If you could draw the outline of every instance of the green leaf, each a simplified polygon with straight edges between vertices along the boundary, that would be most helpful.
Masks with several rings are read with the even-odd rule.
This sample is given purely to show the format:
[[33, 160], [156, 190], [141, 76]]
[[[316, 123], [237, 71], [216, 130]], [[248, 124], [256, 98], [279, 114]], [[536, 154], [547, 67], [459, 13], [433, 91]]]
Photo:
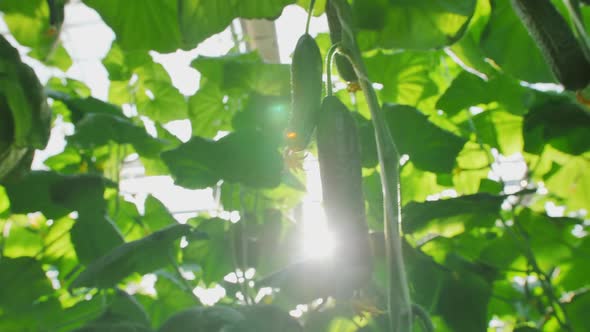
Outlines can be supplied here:
[[184, 286], [180, 284], [180, 282], [168, 275], [163, 273], [160, 273], [154, 287], [156, 291], [157, 297], [156, 299], [149, 298], [146, 296], [139, 296], [138, 298], [147, 310], [154, 326], [159, 326], [174, 314], [179, 311], [195, 305], [195, 299], [193, 295], [184, 290]]
[[286, 312], [275, 306], [270, 305], [256, 304], [258, 305], [240, 306], [236, 307], [245, 317], [245, 321], [243, 327], [249, 331], [268, 332], [282, 331], [289, 332], [303, 331], [299, 323]]
[[478, 0], [476, 7], [475, 12], [470, 22], [467, 30], [460, 40], [449, 47], [450, 51], [460, 60], [462, 65], [489, 76], [493, 76], [497, 72], [495, 68], [485, 61], [485, 57], [479, 43], [482, 32], [488, 21], [491, 10], [489, 0]]
[[143, 156], [152, 158], [158, 156], [163, 146], [163, 142], [149, 135], [144, 128], [134, 124], [128, 119], [110, 115], [93, 113], [86, 116], [77, 124], [75, 133], [67, 139], [68, 141], [81, 148], [88, 149], [93, 149], [98, 147], [107, 145], [110, 141], [120, 144], [131, 144], [138, 153]]
[[535, 213], [529, 209], [524, 209], [515, 219], [526, 233], [528, 239], [527, 244], [533, 252], [539, 265], [542, 269], [547, 270], [558, 265], [572, 255], [572, 248], [574, 244], [578, 239], [571, 233], [575, 225], [583, 223], [584, 221], [565, 217], [559, 218], [552, 218], [544, 214]]
[[107, 208], [103, 197], [105, 189], [105, 179], [100, 176], [91, 174], [77, 174], [79, 175], [63, 176], [52, 183], [49, 189], [51, 200], [69, 209], [81, 212], [88, 212], [103, 211]]
[[43, 238], [43, 244], [44, 248], [42, 258], [42, 262], [46, 264], [50, 264], [56, 267], [60, 273], [58, 277], [61, 283], [63, 284], [67, 278], [67, 274], [74, 269], [78, 262], [76, 255], [76, 253], [71, 241], [71, 229], [75, 221], [69, 217], [66, 217], [55, 220]]
[[449, 87], [436, 103], [436, 108], [441, 109], [451, 116], [456, 114], [463, 109], [467, 109], [471, 106], [485, 105], [490, 103], [499, 104], [509, 112], [517, 115], [525, 113], [524, 105], [527, 89], [521, 86], [516, 80], [504, 75], [497, 75], [487, 80], [481, 78], [463, 70], [453, 81]]
[[0, 218], [4, 217], [5, 213], [9, 210], [10, 204], [10, 202], [7, 195], [6, 190], [3, 186], [0, 186]]
[[569, 210], [584, 209], [590, 209], [590, 163], [584, 155], [577, 157], [570, 157], [552, 149], [546, 147], [542, 157], [544, 159], [552, 160], [560, 166], [557, 171], [551, 172], [545, 180], [545, 184], [549, 192], [563, 199], [563, 203]]
[[231, 118], [235, 111], [228, 104], [224, 103], [225, 95], [217, 85], [206, 82], [194, 95], [189, 98], [188, 103], [188, 114], [191, 124], [193, 136], [200, 136], [209, 138], [213, 138], [221, 129], [226, 131], [231, 129]]
[[194, 137], [188, 142], [175, 149], [162, 153], [162, 158], [170, 170], [176, 184], [189, 188], [197, 189], [214, 185], [221, 179], [234, 183], [238, 183], [257, 188], [270, 188], [278, 186], [281, 180], [282, 164], [282, 159], [277, 149], [277, 142], [270, 141], [264, 134], [254, 131], [236, 131], [222, 138], [218, 141], [211, 141], [198, 137]]
[[246, 105], [243, 110], [235, 114], [232, 120], [232, 126], [236, 131], [253, 130], [257, 130], [263, 132], [277, 140], [281, 140], [288, 123], [290, 114], [290, 99], [286, 96], [279, 96], [263, 95], [256, 93], [252, 93], [249, 97]]
[[477, 193], [480, 186], [481, 181], [488, 178], [489, 173], [491, 169], [491, 165], [493, 158], [491, 151], [487, 147], [471, 141], [468, 141], [465, 145], [457, 157], [456, 161], [457, 165], [452, 174], [452, 184], [455, 190], [460, 194], [470, 194]]
[[97, 320], [119, 321], [124, 322], [134, 323], [147, 328], [151, 325], [150, 319], [142, 305], [137, 300], [135, 297], [120, 289], [116, 289], [114, 296], [108, 307], [101, 317]]
[[90, 97], [91, 93], [90, 88], [83, 82], [75, 79], [69, 78], [63, 78], [53, 77], [49, 79], [46, 85], [46, 89], [50, 91], [54, 91], [64, 93], [62, 94], [73, 96], [79, 98], [86, 98]]
[[152, 231], [155, 231], [177, 223], [174, 217], [170, 213], [163, 203], [153, 196], [149, 194], [145, 202], [145, 211], [143, 221]]
[[508, 269], [516, 259], [522, 256], [523, 252], [523, 248], [521, 243], [517, 243], [515, 237], [507, 231], [500, 236], [487, 241], [487, 244], [480, 253], [479, 260], [483, 263], [498, 269]]
[[590, 114], [585, 110], [576, 104], [566, 101], [554, 101], [533, 107], [527, 114], [524, 119], [523, 133], [524, 139], [524, 147], [527, 152], [538, 154], [542, 152], [545, 145], [550, 145], [554, 148], [565, 153], [576, 155], [580, 155], [590, 150], [590, 132], [587, 130], [590, 126]]
[[454, 198], [423, 202], [422, 203], [412, 202], [408, 203], [403, 209], [404, 231], [409, 233], [429, 231], [437, 233], [442, 235], [462, 232], [473, 227], [486, 227], [493, 226], [495, 221], [499, 215], [501, 205], [505, 198], [504, 196], [495, 196], [483, 193]]
[[362, 49], [367, 49], [379, 47], [383, 48], [416, 49], [433, 49], [452, 44], [461, 38], [475, 9], [476, 0], [444, 1], [431, 1], [427, 0], [394, 2], [385, 0], [354, 0], [353, 5], [353, 11], [359, 31], [358, 40]]
[[[494, 61], [502, 70], [518, 79], [534, 83], [541, 82], [555, 82], [555, 81], [541, 53], [533, 40], [530, 36], [520, 20], [513, 11], [510, 1], [500, 0], [491, 1], [492, 9], [491, 16], [488, 23], [481, 37], [480, 45], [486, 56]], [[510, 35], [510, 39], [505, 37]]]
[[139, 240], [122, 244], [103, 256], [90, 263], [84, 271], [78, 275], [71, 285], [72, 288], [83, 287], [92, 287], [107, 288], [112, 286], [134, 272], [142, 274], [148, 273], [163, 267], [169, 263], [170, 255], [170, 250], [175, 240], [190, 233], [191, 229], [189, 225], [176, 224], [153, 233]]
[[421, 170], [415, 167], [411, 161], [408, 161], [401, 169], [400, 177], [401, 185], [400, 185], [402, 193], [402, 206], [411, 201], [423, 202], [431, 195], [439, 193], [448, 188], [437, 183], [437, 174], [430, 172]]
[[145, 224], [134, 203], [127, 201], [121, 197], [119, 197], [109, 201], [109, 215], [117, 227], [124, 236], [126, 241], [132, 241], [137, 240], [150, 233], [149, 227]]
[[49, 97], [53, 99], [58, 100], [64, 103], [70, 111], [71, 113], [72, 122], [75, 124], [85, 117], [85, 116], [93, 114], [108, 115], [121, 118], [126, 118], [123, 113], [120, 107], [109, 103], [107, 103], [93, 97], [78, 98], [69, 96], [70, 91], [62, 92], [64, 89], [52, 90], [47, 89], [47, 92]]
[[9, 229], [9, 234], [4, 233], [3, 256], [8, 257], [18, 257], [25, 256], [34, 257], [43, 249], [42, 245], [43, 245], [39, 230], [31, 227], [33, 225], [26, 225], [13, 221]]
[[[462, 332], [484, 331], [488, 328], [487, 306], [492, 294], [490, 284], [477, 274], [464, 270], [455, 273], [443, 283], [439, 295], [440, 301], [437, 307], [437, 311], [453, 331]], [[469, 317], [469, 319], [464, 318]]]
[[590, 292], [586, 291], [573, 297], [572, 301], [565, 305], [565, 309], [568, 314], [570, 318], [572, 328], [576, 330], [583, 330], [587, 325], [587, 317], [586, 310], [590, 304]]
[[359, 139], [359, 143], [361, 154], [362, 167], [367, 168], [372, 168], [378, 165], [378, 157], [375, 136], [374, 128], [371, 121], [363, 116], [358, 112], [353, 112], [352, 115], [355, 121], [357, 129]]
[[280, 15], [284, 7], [295, 2], [295, 0], [271, 0], [239, 1], [233, 0], [227, 3], [221, 4], [217, 1], [213, 0], [198, 1], [188, 0], [182, 0], [178, 2], [178, 22], [182, 36], [184, 49], [190, 49], [212, 35], [221, 32], [236, 18], [256, 18], [275, 19]]
[[95, 213], [81, 212], [70, 232], [71, 241], [75, 249], [78, 258], [81, 263], [87, 265], [91, 265], [97, 258], [101, 257], [124, 243], [123, 236], [110, 219], [99, 212]]
[[501, 110], [498, 109], [485, 111], [474, 116], [472, 120], [475, 128], [475, 132], [480, 143], [486, 144], [497, 149], [504, 155], [508, 156], [523, 150], [524, 141], [522, 136], [523, 128], [523, 118]]
[[67, 178], [54, 172], [36, 171], [30, 173], [18, 181], [5, 184], [6, 191], [11, 201], [11, 211], [14, 213], [27, 213], [41, 211], [48, 219], [56, 219], [65, 216], [71, 211], [53, 199], [51, 195], [51, 188], [57, 183]]
[[188, 188], [195, 189], [209, 187], [214, 185], [219, 181], [221, 176], [217, 168], [217, 161], [213, 160], [216, 156], [222, 156], [221, 152], [216, 143], [216, 142], [195, 136], [187, 142], [172, 150], [163, 152], [161, 156], [168, 168], [176, 184]]
[[480, 184], [478, 192], [484, 193], [488, 193], [494, 195], [500, 194], [500, 192], [504, 189], [504, 185], [500, 182], [495, 181], [490, 179], [481, 179]]
[[184, 263], [195, 263], [202, 267], [203, 271], [202, 278], [206, 285], [215, 282], [219, 282], [229, 273], [233, 271], [234, 267], [232, 259], [232, 247], [230, 233], [226, 230], [229, 226], [229, 222], [218, 218], [208, 219], [196, 218], [197, 223], [196, 230], [208, 234], [209, 240], [196, 240], [190, 241], [189, 245], [183, 250], [183, 259]]
[[189, 328], [195, 331], [240, 331], [235, 329], [243, 324], [245, 319], [244, 315], [238, 311], [230, 307], [217, 305], [212, 307], [195, 307], [181, 311], [168, 319], [158, 330], [158, 332], [181, 332], [185, 331]]
[[18, 312], [22, 310], [27, 310], [31, 308], [36, 300], [43, 296], [51, 294], [53, 291], [50, 281], [46, 276], [41, 266], [40, 262], [31, 257], [7, 258], [0, 259], [0, 282], [4, 286], [0, 288], [0, 306], [4, 312]]
[[187, 117], [188, 109], [187, 102], [182, 94], [169, 82], [163, 81], [149, 80], [142, 83], [143, 93], [139, 92], [136, 96], [137, 109], [139, 113], [147, 116], [154, 121], [165, 123], [175, 120], [183, 119]]
[[466, 141], [450, 132], [446, 131], [429, 121], [427, 117], [418, 110], [410, 106], [387, 104], [384, 107], [385, 118], [390, 127], [391, 132], [395, 143], [400, 154], [408, 154], [411, 160], [415, 166], [423, 170], [442, 173], [447, 173], [452, 171], [455, 164], [455, 159], [463, 147]]
[[369, 76], [375, 82], [383, 84], [383, 88], [378, 92], [383, 100], [396, 103], [410, 105], [417, 105], [421, 100], [437, 94], [438, 90], [437, 86], [430, 76], [433, 71], [439, 66], [440, 60], [442, 53], [438, 53], [419, 51], [406, 51], [389, 54], [380, 52], [370, 57], [364, 58]]
[[177, 1], [173, 0], [167, 0], [147, 3], [143, 1], [136, 0], [123, 2], [115, 0], [84, 0], [85, 4], [97, 11], [106, 24], [113, 29], [116, 35], [118, 42], [124, 50], [130, 51], [143, 50], [154, 50], [160, 52], [171, 52], [181, 47], [181, 42], [182, 38], [178, 26], [178, 12]]
[[209, 57], [201, 56], [192, 61], [191, 66], [200, 72], [207, 82], [215, 83], [223, 91], [230, 92], [235, 91], [246, 92], [251, 91], [266, 95], [289, 95], [290, 91], [290, 69], [289, 65], [281, 64], [265, 63], [256, 52], [251, 53], [235, 54], [218, 57]]

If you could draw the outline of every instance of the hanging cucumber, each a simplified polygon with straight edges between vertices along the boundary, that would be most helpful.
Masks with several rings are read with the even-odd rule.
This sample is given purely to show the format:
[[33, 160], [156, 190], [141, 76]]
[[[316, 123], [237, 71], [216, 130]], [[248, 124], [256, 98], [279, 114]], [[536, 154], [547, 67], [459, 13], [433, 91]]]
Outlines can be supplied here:
[[351, 114], [343, 103], [337, 98], [333, 96], [327, 96], [323, 101], [318, 121], [317, 138], [319, 163], [322, 185], [324, 206], [328, 224], [331, 230], [335, 234], [336, 242], [341, 245], [335, 251], [347, 258], [349, 264], [364, 265], [370, 272], [370, 251], [368, 229], [365, 214], [365, 204], [362, 187], [362, 174], [361, 157], [356, 125]]
[[[339, 18], [335, 9], [332, 4], [332, 0], [328, 0], [326, 3], [326, 7], [325, 10], [329, 28], [331, 41], [333, 44], [341, 42], [342, 38], [342, 27]], [[341, 78], [348, 82], [357, 82], [358, 78], [350, 61], [340, 54], [336, 53], [334, 56], [334, 60], [336, 64], [337, 69]]]
[[557, 80], [568, 90], [576, 91], [585, 87], [590, 83], [590, 62], [586, 59], [580, 46], [565, 20], [553, 5], [550, 0], [511, 0], [513, 7], [531, 36], [535, 41]]
[[306, 25], [305, 33], [299, 38], [294, 51], [291, 68], [291, 83], [292, 113], [287, 130], [286, 136], [288, 148], [290, 152], [295, 152], [303, 150], [307, 147], [310, 141], [316, 125], [318, 112], [321, 106], [322, 84], [322, 57], [318, 46], [312, 36], [308, 33], [315, 0], [311, 0]]

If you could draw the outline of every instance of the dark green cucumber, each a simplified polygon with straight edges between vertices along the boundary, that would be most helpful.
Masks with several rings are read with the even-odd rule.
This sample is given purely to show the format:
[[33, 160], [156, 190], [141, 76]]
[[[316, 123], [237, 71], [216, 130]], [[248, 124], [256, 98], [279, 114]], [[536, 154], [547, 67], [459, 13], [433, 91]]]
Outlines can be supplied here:
[[568, 90], [576, 91], [585, 87], [590, 83], [590, 62], [586, 59], [582, 50], [572, 31], [565, 20], [553, 5], [550, 0], [511, 0], [513, 8], [534, 40], [541, 51], [546, 61], [557, 80]]
[[[341, 42], [342, 36], [342, 27], [339, 19], [331, 0], [326, 1], [326, 6], [325, 10], [327, 18], [330, 33], [330, 37], [332, 44], [336, 43]], [[350, 82], [357, 82], [358, 78], [350, 61], [341, 54], [336, 53], [334, 56], [334, 61], [340, 76], [344, 80]]]
[[287, 143], [290, 149], [297, 151], [305, 149], [309, 143], [316, 125], [318, 113], [321, 105], [322, 85], [322, 59], [319, 48], [313, 38], [309, 34], [305, 34], [300, 37], [297, 43], [293, 56], [291, 71], [292, 103], [292, 113], [287, 132]]
[[323, 194], [323, 199], [328, 225], [336, 238], [336, 242], [341, 245], [336, 251], [351, 260], [351, 263], [365, 263], [370, 267], [370, 248], [368, 230], [365, 213], [365, 203], [362, 186], [362, 172], [360, 147], [355, 122], [351, 114], [343, 103], [337, 98], [333, 96], [327, 96], [323, 101], [318, 121], [317, 137], [318, 153]]

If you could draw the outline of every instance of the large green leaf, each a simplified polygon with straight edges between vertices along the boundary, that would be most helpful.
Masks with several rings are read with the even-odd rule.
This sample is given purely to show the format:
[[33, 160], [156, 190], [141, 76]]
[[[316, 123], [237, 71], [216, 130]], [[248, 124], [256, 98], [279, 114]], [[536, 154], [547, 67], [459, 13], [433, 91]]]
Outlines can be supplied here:
[[214, 185], [221, 179], [234, 183], [241, 183], [248, 186], [260, 188], [277, 187], [281, 181], [282, 159], [277, 149], [278, 142], [269, 140], [264, 134], [254, 131], [236, 131], [216, 141], [207, 140], [199, 137], [194, 137], [188, 142], [175, 149], [162, 153], [162, 158], [170, 170], [177, 184], [189, 188], [202, 188]]
[[487, 80], [481, 78], [468, 72], [464, 71], [454, 79], [450, 86], [437, 102], [436, 107], [444, 111], [450, 115], [454, 115], [463, 109], [467, 109], [471, 106], [482, 106], [492, 103], [499, 104], [508, 111], [515, 114], [525, 114], [525, 105], [524, 105], [527, 89], [521, 86], [518, 81], [504, 75], [498, 75]]
[[40, 264], [42, 263], [30, 257], [20, 257], [18, 258], [3, 258], [0, 262], [0, 282], [4, 285], [0, 289], [0, 307], [5, 312], [18, 312], [22, 310], [27, 310], [33, 307], [35, 301], [41, 297], [51, 294], [53, 291], [50, 280], [46, 276]]
[[[492, 294], [491, 285], [479, 275], [465, 269], [457, 271], [447, 278], [444, 282], [440, 290], [439, 296], [440, 300], [437, 307], [437, 311], [444, 319], [447, 324], [451, 327], [453, 331], [460, 332], [485, 331], [488, 327], [487, 306]], [[455, 310], [460, 307], [462, 310]], [[469, 320], [464, 318], [469, 316]]]
[[520, 20], [513, 11], [510, 1], [502, 0], [491, 0], [492, 8], [492, 12], [488, 24], [481, 37], [481, 45], [485, 55], [491, 59], [507, 73], [518, 79], [530, 82], [555, 82], [555, 81], [541, 53]]
[[147, 157], [157, 157], [163, 146], [163, 142], [149, 135], [144, 128], [134, 124], [128, 119], [104, 114], [89, 114], [82, 119], [76, 126], [76, 132], [68, 138], [69, 142], [81, 148], [90, 149], [106, 145], [110, 142], [114, 142], [120, 144], [131, 144], [140, 155]]
[[188, 108], [186, 98], [171, 83], [163, 81], [153, 81], [150, 80], [143, 82], [142, 91], [136, 95], [136, 104], [139, 112], [153, 120], [162, 123], [166, 123], [174, 120], [178, 120], [186, 118]]
[[180, 48], [185, 49], [191, 49], [207, 38], [224, 30], [234, 18], [273, 18], [278, 17], [285, 6], [296, 1], [293, 0], [261, 0], [246, 2], [233, 0], [222, 4], [214, 0], [199, 1], [195, 0], [167, 0], [149, 4], [142, 1], [134, 0], [123, 2], [112, 0], [105, 1], [93, 0], [85, 0], [84, 3], [96, 10], [102, 18], [115, 32], [118, 42], [124, 50], [153, 50], [164, 53], [173, 51]]
[[127, 276], [135, 272], [142, 274], [152, 272], [167, 265], [172, 256], [170, 256], [173, 243], [182, 236], [189, 235], [191, 231], [191, 227], [187, 225], [177, 224], [165, 228], [159, 231], [153, 233], [139, 240], [123, 244], [115, 248], [103, 256], [90, 263], [84, 271], [78, 275], [71, 285], [72, 288], [81, 287], [92, 287], [107, 288], [113, 286]]
[[153, 231], [161, 229], [176, 223], [176, 221], [172, 215], [168, 210], [164, 204], [152, 195], [148, 195], [144, 204], [145, 211], [142, 219], [143, 223], [147, 226]]
[[214, 0], [182, 0], [178, 2], [178, 11], [179, 15], [178, 20], [183, 41], [183, 48], [190, 49], [207, 38], [214, 34], [222, 31], [230, 24], [233, 19], [238, 17], [245, 18], [260, 18], [273, 19], [278, 17], [286, 5], [294, 3], [296, 0], [262, 0], [248, 1], [232, 0], [221, 2]]
[[109, 304], [100, 316], [75, 331], [80, 332], [118, 331], [119, 332], [148, 332], [153, 330], [150, 327], [150, 320], [145, 310], [135, 297], [120, 289], [116, 289], [116, 293], [109, 297]]
[[177, 1], [173, 0], [168, 0], [153, 2], [147, 2], [139, 0], [124, 1], [110, 0], [85, 0], [84, 3], [97, 11], [105, 22], [114, 30], [119, 44], [126, 50], [132, 51], [137, 50], [153, 50], [161, 52], [171, 52], [181, 47], [181, 37], [178, 25], [178, 12]]
[[466, 141], [450, 132], [446, 131], [429, 121], [428, 117], [413, 107], [404, 105], [384, 104], [384, 111], [385, 118], [390, 128], [395, 143], [400, 154], [408, 154], [415, 166], [421, 169], [434, 172], [445, 173], [451, 172], [455, 164], [455, 159], [461, 150]]
[[558, 218], [532, 212], [530, 209], [525, 209], [514, 219], [527, 234], [527, 244], [535, 255], [537, 262], [542, 269], [546, 270], [554, 267], [572, 256], [572, 249], [578, 240], [572, 233], [575, 226], [583, 223], [583, 220], [564, 217]]
[[154, 286], [156, 293], [156, 298], [145, 296], [139, 296], [138, 299], [145, 307], [151, 319], [153, 326], [159, 326], [163, 323], [175, 313], [195, 305], [195, 300], [194, 295], [187, 292], [181, 282], [175, 278], [167, 274], [159, 273], [158, 278]]
[[35, 257], [43, 248], [43, 242], [41, 236], [41, 230], [36, 227], [27, 221], [26, 223], [12, 217], [12, 222], [9, 228], [9, 232], [4, 234], [3, 251], [3, 256], [8, 257], [15, 257], [13, 258], [24, 256]]
[[590, 133], [588, 129], [590, 126], [590, 115], [586, 110], [574, 103], [567, 101], [554, 101], [533, 107], [525, 117], [523, 131], [525, 151], [532, 153], [538, 154], [542, 152], [545, 145], [550, 145], [554, 148], [563, 152], [574, 155], [580, 155], [590, 150]]
[[212, 307], [194, 307], [182, 311], [169, 318], [158, 330], [158, 332], [180, 332], [185, 331], [189, 328], [194, 331], [206, 331], [215, 332], [230, 331], [235, 332], [244, 330], [238, 328], [244, 323], [245, 319], [244, 315], [238, 311], [228, 306], [214, 306]]
[[360, 30], [358, 38], [362, 49], [378, 48], [425, 49], [440, 48], [453, 43], [460, 39], [464, 32], [475, 9], [476, 1], [470, 0], [450, 1], [452, 0], [438, 1], [423, 0], [407, 1], [365, 0], [354, 0], [353, 5], [353, 10], [357, 25]]
[[406, 51], [389, 54], [380, 52], [370, 57], [365, 58], [365, 61], [369, 76], [373, 81], [383, 84], [383, 88], [378, 92], [385, 101], [416, 106], [421, 100], [434, 95], [438, 92], [438, 87], [430, 76], [434, 68], [438, 67], [442, 53], [435, 52], [415, 51]]
[[474, 14], [470, 22], [467, 30], [459, 41], [450, 46], [449, 49], [455, 57], [454, 60], [459, 59], [461, 65], [487, 75], [492, 75], [496, 73], [495, 68], [485, 61], [485, 57], [479, 43], [481, 34], [488, 21], [491, 10], [489, 0], [478, 0]]
[[546, 147], [545, 151], [542, 157], [544, 159], [554, 160], [555, 164], [558, 165], [556, 171], [550, 173], [545, 180], [545, 184], [550, 193], [555, 195], [563, 200], [563, 204], [570, 210], [583, 209], [590, 209], [590, 162], [586, 156], [573, 157], [565, 156], [556, 151]]
[[71, 234], [70, 232], [75, 220], [65, 217], [55, 220], [43, 237], [43, 244], [44, 248], [42, 258], [42, 263], [50, 264], [58, 269], [59, 273], [58, 278], [62, 285], [67, 278], [69, 273], [75, 268], [78, 263], [75, 250], [71, 241]]
[[231, 129], [231, 118], [236, 111], [231, 105], [224, 102], [226, 94], [215, 84], [205, 82], [194, 95], [189, 98], [188, 103], [188, 114], [191, 124], [193, 136], [200, 136], [209, 138], [213, 138], [219, 131], [223, 130], [227, 131]]
[[234, 245], [230, 232], [228, 230], [229, 222], [219, 218], [206, 219], [198, 218], [194, 221], [197, 223], [196, 230], [208, 234], [208, 240], [192, 240], [183, 252], [183, 257], [184, 263], [195, 263], [202, 267], [203, 271], [202, 278], [205, 283], [219, 282], [229, 273], [233, 271], [235, 267], [232, 258], [233, 253], [232, 249]]
[[264, 95], [256, 93], [252, 93], [249, 97], [246, 106], [232, 118], [232, 127], [236, 130], [258, 130], [267, 134], [277, 140], [281, 139], [287, 126], [289, 120], [290, 100], [287, 96], [280, 96]]
[[78, 258], [81, 263], [87, 265], [92, 264], [94, 260], [108, 253], [114, 248], [124, 244], [123, 236], [112, 221], [102, 213], [98, 212], [94, 213], [90, 212], [81, 212], [70, 232], [71, 241], [75, 249]]
[[473, 125], [478, 142], [489, 145], [491, 147], [496, 148], [504, 155], [508, 156], [522, 151], [523, 147], [522, 126], [523, 128], [523, 117], [506, 112], [502, 110], [497, 109], [483, 112], [473, 117], [472, 124], [464, 124], [469, 127]]
[[404, 205], [409, 202], [414, 201], [421, 202], [426, 200], [430, 196], [441, 192], [448, 187], [446, 187], [438, 183], [436, 174], [431, 172], [421, 170], [415, 167], [411, 161], [408, 161], [402, 168], [400, 173], [402, 204]]
[[495, 221], [499, 215], [501, 205], [505, 197], [485, 194], [472, 195], [434, 201], [428, 201], [420, 203], [414, 202], [409, 203], [403, 208], [404, 224], [404, 230], [409, 233], [428, 231], [438, 233], [442, 235], [447, 234], [455, 234], [474, 227], [486, 227], [493, 226]]
[[220, 57], [209, 57], [201, 56], [195, 59], [191, 64], [192, 67], [198, 70], [207, 81], [214, 83], [224, 92], [238, 91], [244, 93], [251, 91], [267, 95], [288, 95], [290, 91], [290, 70], [288, 65], [282, 64], [265, 63], [256, 52], [240, 54], [233, 54]]
[[95, 175], [81, 175], [67, 176], [52, 172], [42, 171], [36, 171], [30, 173], [18, 181], [5, 184], [7, 193], [11, 201], [11, 211], [14, 213], [27, 213], [40, 211], [48, 218], [55, 219], [64, 216], [73, 210], [96, 211], [104, 210], [105, 205], [103, 197], [104, 185], [103, 179]]

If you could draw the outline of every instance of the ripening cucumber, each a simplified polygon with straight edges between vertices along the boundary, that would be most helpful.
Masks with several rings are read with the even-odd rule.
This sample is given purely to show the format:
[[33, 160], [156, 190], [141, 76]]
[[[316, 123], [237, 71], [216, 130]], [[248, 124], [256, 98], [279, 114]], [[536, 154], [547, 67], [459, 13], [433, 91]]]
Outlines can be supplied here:
[[531, 36], [535, 41], [556, 79], [568, 90], [576, 91], [585, 87], [590, 83], [590, 62], [586, 59], [582, 50], [570, 28], [565, 20], [553, 5], [550, 0], [511, 0], [513, 8], [521, 20]]
[[336, 242], [343, 246], [335, 251], [346, 256], [354, 264], [361, 264], [370, 267], [370, 248], [368, 230], [365, 213], [365, 202], [363, 194], [361, 156], [357, 129], [352, 115], [343, 103], [337, 98], [333, 96], [327, 96], [323, 101], [318, 121], [317, 135], [318, 155], [323, 195], [323, 201], [328, 225], [336, 238]]
[[316, 125], [318, 113], [321, 105], [322, 87], [322, 59], [318, 45], [313, 38], [308, 34], [303, 34], [298, 41], [293, 56], [291, 68], [292, 108], [292, 112], [287, 131], [287, 144], [289, 148], [295, 151], [299, 151], [305, 149], [310, 141]]
[[[331, 0], [326, 1], [326, 6], [325, 10], [329, 29], [331, 42], [334, 44], [342, 41], [342, 27], [339, 18], [333, 5]], [[352, 65], [347, 58], [340, 54], [336, 53], [334, 56], [334, 61], [340, 76], [344, 80], [350, 82], [357, 82], [358, 78]]]

